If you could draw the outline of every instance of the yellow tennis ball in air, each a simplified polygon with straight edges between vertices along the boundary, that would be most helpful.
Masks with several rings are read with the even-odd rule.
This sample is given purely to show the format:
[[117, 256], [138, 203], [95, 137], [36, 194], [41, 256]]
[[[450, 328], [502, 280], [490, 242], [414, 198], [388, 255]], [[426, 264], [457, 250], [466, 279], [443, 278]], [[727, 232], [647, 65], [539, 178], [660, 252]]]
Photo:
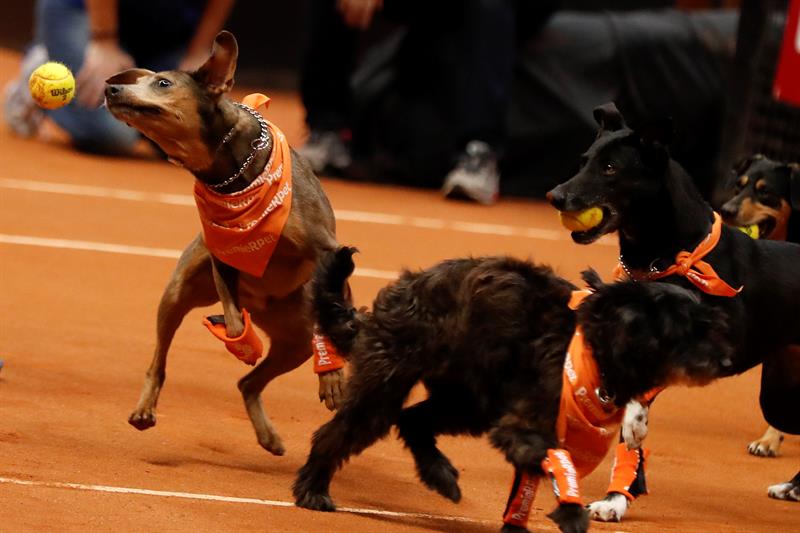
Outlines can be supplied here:
[[47, 62], [33, 71], [29, 79], [29, 92], [38, 106], [48, 109], [55, 109], [68, 104], [74, 96], [75, 90], [75, 81], [72, 73], [65, 65], [55, 62]]
[[759, 226], [756, 224], [745, 226], [740, 226], [736, 228], [741, 231], [747, 235], [754, 239], [758, 239], [760, 235]]
[[586, 231], [595, 227], [601, 223], [603, 219], [603, 212], [601, 208], [597, 207], [592, 207], [581, 211], [568, 212], [564, 211], [559, 212], [560, 216], [560, 220], [563, 226], [571, 231]]

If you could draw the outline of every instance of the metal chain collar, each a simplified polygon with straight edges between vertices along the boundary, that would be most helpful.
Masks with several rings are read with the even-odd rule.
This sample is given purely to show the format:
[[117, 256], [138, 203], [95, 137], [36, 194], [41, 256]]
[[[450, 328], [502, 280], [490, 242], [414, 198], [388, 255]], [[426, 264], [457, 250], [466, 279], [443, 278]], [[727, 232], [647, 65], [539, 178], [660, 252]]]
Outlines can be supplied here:
[[[237, 102], [233, 102], [233, 104], [249, 113], [258, 121], [260, 128], [260, 132], [258, 137], [251, 141], [251, 146], [252, 150], [236, 173], [223, 182], [216, 184], [207, 184], [208, 188], [219, 189], [228, 185], [240, 177], [245, 172], [252, 162], [257, 152], [269, 148], [271, 144], [271, 140], [268, 134], [268, 126], [265, 120], [259, 112], [244, 104]], [[232, 138], [235, 128], [234, 126], [226, 135], [220, 144], [223, 145], [228, 142]]]
[[[637, 281], [637, 277], [635, 277], [629, 268], [626, 264], [622, 255], [620, 253], [618, 260], [621, 267], [623, 271], [631, 281]], [[657, 259], [650, 264], [648, 272], [644, 274], [643, 278], [638, 279], [648, 279], [654, 274], [659, 272], [658, 268], [654, 267]]]

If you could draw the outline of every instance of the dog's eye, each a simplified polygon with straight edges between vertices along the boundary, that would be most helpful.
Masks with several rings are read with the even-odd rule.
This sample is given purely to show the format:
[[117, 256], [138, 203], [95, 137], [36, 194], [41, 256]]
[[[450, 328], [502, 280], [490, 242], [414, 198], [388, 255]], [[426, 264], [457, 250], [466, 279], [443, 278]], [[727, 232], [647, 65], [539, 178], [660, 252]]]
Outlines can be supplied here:
[[616, 174], [617, 170], [616, 166], [612, 163], [606, 163], [603, 168], [603, 174], [607, 176], [612, 176]]
[[167, 79], [162, 78], [157, 81], [157, 83], [158, 87], [163, 88], [167, 88], [173, 85], [171, 81]]

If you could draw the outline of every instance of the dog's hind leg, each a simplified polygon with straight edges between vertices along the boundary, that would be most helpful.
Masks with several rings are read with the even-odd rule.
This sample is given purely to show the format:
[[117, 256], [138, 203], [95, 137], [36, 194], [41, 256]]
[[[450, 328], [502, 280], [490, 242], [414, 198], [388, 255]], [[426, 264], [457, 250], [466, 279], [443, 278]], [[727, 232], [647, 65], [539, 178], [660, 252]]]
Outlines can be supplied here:
[[320, 511], [334, 511], [335, 506], [329, 494], [329, 486], [335, 472], [350, 456], [358, 454], [388, 433], [390, 428], [397, 420], [405, 399], [419, 377], [417, 369], [403, 369], [403, 361], [389, 362], [376, 350], [352, 366], [352, 374], [347, 385], [347, 395], [343, 405], [332, 420], [320, 427], [313, 436], [311, 449], [305, 465], [300, 469], [293, 485], [293, 492], [297, 506]]
[[426, 486], [456, 503], [461, 500], [461, 492], [457, 482], [459, 473], [449, 460], [436, 446], [436, 436], [440, 434], [460, 434], [464, 433], [479, 434], [485, 427], [476, 427], [475, 420], [481, 418], [476, 413], [477, 407], [473, 405], [472, 395], [461, 391], [451, 389], [429, 388], [429, 398], [402, 410], [398, 422], [399, 435], [414, 456], [417, 472], [420, 479]]
[[154, 356], [148, 369], [138, 404], [128, 420], [131, 425], [140, 430], [148, 429], [156, 424], [155, 411], [159, 395], [165, 379], [165, 370], [167, 354], [175, 332], [188, 312], [197, 307], [211, 305], [218, 300], [212, 274], [210, 256], [198, 237], [183, 253], [173, 274], [163, 294], [158, 308], [157, 321], [157, 334]]
[[300, 366], [311, 356], [312, 342], [312, 325], [308, 311], [306, 288], [301, 287], [283, 299], [268, 302], [268, 312], [252, 314], [254, 323], [269, 335], [270, 345], [266, 358], [238, 382], [248, 416], [255, 431], [259, 444], [266, 450], [275, 455], [282, 455], [286, 452], [281, 438], [264, 411], [261, 396], [263, 390], [271, 380]]

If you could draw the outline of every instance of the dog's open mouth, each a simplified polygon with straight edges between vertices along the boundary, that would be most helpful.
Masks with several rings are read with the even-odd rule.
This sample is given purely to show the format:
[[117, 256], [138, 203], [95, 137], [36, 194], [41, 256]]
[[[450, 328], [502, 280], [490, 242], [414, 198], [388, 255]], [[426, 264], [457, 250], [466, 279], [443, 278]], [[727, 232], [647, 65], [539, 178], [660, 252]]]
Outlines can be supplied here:
[[157, 115], [161, 113], [160, 107], [154, 105], [123, 103], [107, 103], [109, 110], [115, 115], [127, 116], [141, 114]]
[[756, 223], [758, 227], [760, 239], [769, 239], [772, 233], [776, 229], [777, 222], [775, 218], [770, 216], [768, 216]]
[[601, 221], [596, 225], [589, 229], [581, 231], [572, 231], [571, 234], [573, 241], [579, 244], [589, 244], [595, 241], [605, 234], [615, 231], [617, 223], [617, 215], [616, 211], [608, 206], [597, 206], [602, 210], [603, 216]]

